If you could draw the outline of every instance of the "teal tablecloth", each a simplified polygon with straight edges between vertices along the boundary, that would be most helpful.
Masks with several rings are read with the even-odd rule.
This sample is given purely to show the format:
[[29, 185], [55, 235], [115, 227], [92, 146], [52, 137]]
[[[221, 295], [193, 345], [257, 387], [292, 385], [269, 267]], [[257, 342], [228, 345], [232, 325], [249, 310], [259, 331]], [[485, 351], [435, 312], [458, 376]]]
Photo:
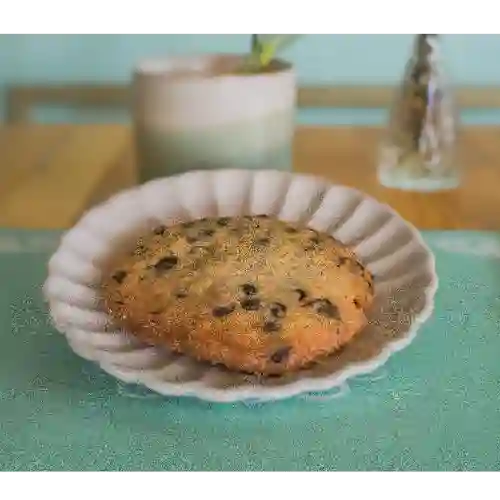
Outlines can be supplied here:
[[47, 258], [57, 243], [58, 233], [4, 231], [0, 231], [0, 469], [117, 470], [496, 470], [500, 468], [500, 234], [469, 232], [441, 232], [424, 234], [436, 254], [440, 283], [435, 314], [408, 348], [392, 357], [385, 366], [369, 376], [361, 377], [349, 383], [349, 390], [327, 395], [300, 397], [277, 403], [216, 405], [189, 399], [166, 399], [140, 389], [123, 385], [73, 354], [50, 325], [40, 292]]

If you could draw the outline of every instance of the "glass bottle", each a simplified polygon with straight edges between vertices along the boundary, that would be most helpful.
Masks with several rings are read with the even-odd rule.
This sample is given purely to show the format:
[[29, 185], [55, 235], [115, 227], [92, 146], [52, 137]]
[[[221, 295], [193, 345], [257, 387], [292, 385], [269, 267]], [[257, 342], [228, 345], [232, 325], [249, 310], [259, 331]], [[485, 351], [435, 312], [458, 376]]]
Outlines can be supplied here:
[[458, 116], [450, 89], [446, 85], [439, 57], [439, 35], [417, 35], [412, 56], [406, 67], [403, 80], [397, 92], [390, 112], [389, 125], [383, 141], [378, 169], [379, 182], [386, 187], [415, 191], [437, 191], [456, 188], [460, 184], [461, 170], [457, 162], [456, 148]]

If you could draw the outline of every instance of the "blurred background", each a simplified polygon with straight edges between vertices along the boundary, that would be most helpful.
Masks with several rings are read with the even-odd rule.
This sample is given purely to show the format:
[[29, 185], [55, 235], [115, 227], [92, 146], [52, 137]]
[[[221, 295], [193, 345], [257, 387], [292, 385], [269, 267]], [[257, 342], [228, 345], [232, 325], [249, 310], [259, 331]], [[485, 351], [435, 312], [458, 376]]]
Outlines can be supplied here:
[[[8, 87], [42, 85], [87, 84], [129, 84], [132, 69], [139, 59], [158, 55], [200, 52], [248, 52], [250, 35], [0, 35], [0, 117], [5, 120], [7, 114], [6, 95]], [[402, 75], [404, 66], [410, 55], [414, 35], [306, 35], [281, 55], [294, 63], [298, 73], [300, 85], [395, 85]], [[497, 61], [500, 50], [500, 35], [446, 35], [442, 37], [443, 55], [449, 78], [454, 86], [469, 86], [496, 85], [500, 80], [500, 66]], [[40, 105], [32, 111], [32, 120], [43, 123], [71, 122], [76, 123], [95, 123], [124, 122], [130, 120], [125, 107], [74, 107], [63, 105]], [[300, 109], [297, 120], [304, 124], [349, 124], [358, 125], [383, 124], [387, 109], [348, 109]], [[462, 119], [469, 124], [488, 124], [500, 122], [500, 111], [484, 109], [467, 109], [462, 111]]]

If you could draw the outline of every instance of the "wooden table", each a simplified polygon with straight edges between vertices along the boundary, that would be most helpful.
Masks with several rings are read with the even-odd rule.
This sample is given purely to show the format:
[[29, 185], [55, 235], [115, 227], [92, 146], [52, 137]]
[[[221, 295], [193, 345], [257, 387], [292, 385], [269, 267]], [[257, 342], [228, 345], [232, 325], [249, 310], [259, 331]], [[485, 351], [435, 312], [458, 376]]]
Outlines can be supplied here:
[[[136, 179], [130, 128], [123, 125], [24, 125], [0, 128], [0, 227], [41, 228], [66, 228], [71, 226], [85, 210], [123, 188], [134, 185]], [[467, 171], [461, 189], [437, 194], [418, 194], [386, 189], [377, 184], [375, 169], [376, 153], [380, 138], [381, 129], [360, 127], [302, 127], [297, 130], [294, 148], [294, 171], [320, 175], [338, 183], [358, 188], [395, 208], [401, 215], [421, 229], [477, 229], [500, 230], [500, 127], [472, 127], [464, 130], [461, 139], [461, 157]]]

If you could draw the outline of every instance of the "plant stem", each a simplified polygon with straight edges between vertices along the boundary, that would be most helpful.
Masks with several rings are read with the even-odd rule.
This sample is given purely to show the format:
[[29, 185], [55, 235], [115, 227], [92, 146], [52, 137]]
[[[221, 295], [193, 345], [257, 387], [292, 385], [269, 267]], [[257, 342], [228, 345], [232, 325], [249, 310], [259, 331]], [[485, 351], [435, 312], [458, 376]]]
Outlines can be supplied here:
[[258, 52], [259, 48], [259, 44], [258, 35], [256, 34], [252, 34], [251, 37], [251, 54], [255, 54]]

